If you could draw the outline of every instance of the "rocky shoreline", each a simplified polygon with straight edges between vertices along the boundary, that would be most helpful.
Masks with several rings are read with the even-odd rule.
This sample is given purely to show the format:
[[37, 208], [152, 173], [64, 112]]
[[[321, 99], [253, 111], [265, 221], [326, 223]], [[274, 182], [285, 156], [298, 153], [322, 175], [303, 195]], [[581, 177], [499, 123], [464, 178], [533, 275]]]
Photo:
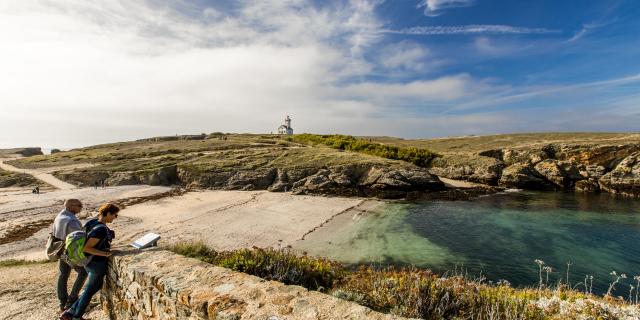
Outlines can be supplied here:
[[537, 147], [493, 149], [473, 154], [460, 155], [448, 154], [434, 162], [434, 167], [430, 169], [433, 173], [447, 178], [477, 182], [499, 187], [535, 190], [545, 190], [591, 192], [604, 192], [627, 196], [640, 196], [640, 144], [612, 145], [586, 145], [548, 144]]
[[[495, 138], [498, 142], [483, 151], [471, 140], [439, 150], [441, 156], [435, 159], [428, 169], [400, 161], [352, 156], [353, 163], [347, 161], [337, 164], [331, 160], [342, 155], [338, 152], [317, 148], [320, 158], [309, 148], [290, 146], [268, 150], [244, 142], [230, 147], [231, 153], [219, 153], [221, 159], [198, 152], [202, 160], [199, 166], [187, 161], [149, 163], [144, 170], [127, 169], [127, 165], [116, 160], [107, 166], [62, 169], [54, 173], [55, 177], [81, 187], [92, 186], [98, 181], [113, 186], [142, 184], [155, 185], [178, 185], [190, 189], [287, 191], [296, 194], [371, 197], [387, 199], [427, 199], [438, 198], [465, 199], [474, 194], [494, 193], [507, 188], [531, 190], [601, 192], [634, 197], [640, 196], [640, 144], [633, 140], [619, 144], [598, 142], [588, 143], [566, 143], [550, 142], [513, 144], [509, 147], [500, 147], [499, 138]], [[438, 177], [483, 184], [470, 190], [446, 186]], [[275, 161], [293, 155], [300, 157], [303, 161], [284, 163]], [[131, 154], [136, 161], [145, 161], [141, 155]], [[245, 161], [254, 161], [257, 165], [246, 165]], [[113, 160], [104, 157], [103, 162]], [[217, 165], [215, 161], [227, 161]], [[238, 159], [238, 164], [229, 159]]]

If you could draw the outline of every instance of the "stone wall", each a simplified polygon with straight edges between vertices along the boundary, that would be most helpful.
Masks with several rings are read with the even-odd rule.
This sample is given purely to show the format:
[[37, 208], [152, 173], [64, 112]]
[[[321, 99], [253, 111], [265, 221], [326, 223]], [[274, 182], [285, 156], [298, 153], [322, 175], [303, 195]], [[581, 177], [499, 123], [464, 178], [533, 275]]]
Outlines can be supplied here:
[[100, 296], [103, 310], [113, 319], [251, 319], [274, 320], [297, 319], [402, 319], [396, 317], [375, 312], [365, 307], [324, 294], [307, 290], [298, 286], [289, 286], [276, 282], [214, 266], [164, 250], [152, 249], [126, 253], [112, 258], [110, 269]]

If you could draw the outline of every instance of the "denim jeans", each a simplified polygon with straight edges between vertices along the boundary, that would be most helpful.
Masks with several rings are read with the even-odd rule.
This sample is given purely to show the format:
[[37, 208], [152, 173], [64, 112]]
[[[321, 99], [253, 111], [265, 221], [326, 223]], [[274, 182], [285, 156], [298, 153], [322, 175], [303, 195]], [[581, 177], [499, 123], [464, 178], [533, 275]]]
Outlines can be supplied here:
[[102, 287], [108, 267], [108, 261], [101, 261], [97, 262], [91, 261], [85, 268], [88, 274], [88, 280], [80, 297], [72, 306], [70, 311], [73, 315], [74, 318], [81, 318], [85, 312], [92, 298]]
[[[61, 309], [66, 309], [78, 299], [78, 295], [87, 277], [87, 274], [84, 268], [73, 268], [61, 259], [60, 258], [58, 268], [59, 266], [59, 272], [57, 286], [57, 295]], [[70, 295], [68, 292], [68, 279], [72, 270], [75, 270], [77, 273], [77, 277], [74, 283]]]

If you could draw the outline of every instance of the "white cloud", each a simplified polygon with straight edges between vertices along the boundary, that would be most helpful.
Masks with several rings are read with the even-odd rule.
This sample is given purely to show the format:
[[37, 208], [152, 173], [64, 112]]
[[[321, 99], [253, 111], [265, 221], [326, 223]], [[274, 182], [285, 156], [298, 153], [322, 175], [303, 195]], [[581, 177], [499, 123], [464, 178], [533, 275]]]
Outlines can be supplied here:
[[609, 24], [613, 23], [618, 19], [614, 19], [610, 21], [600, 22], [596, 22], [587, 24], [583, 24], [582, 28], [578, 31], [575, 33], [573, 37], [567, 40], [567, 42], [574, 42], [582, 38], [593, 31], [594, 30], [605, 26]]
[[465, 97], [469, 92], [473, 85], [473, 81], [470, 76], [463, 74], [461, 75], [442, 77], [435, 80], [420, 80], [402, 84], [385, 84], [368, 82], [347, 86], [340, 91], [347, 96], [360, 98], [381, 99], [418, 99], [424, 102], [443, 102], [456, 100]]
[[558, 33], [561, 31], [544, 28], [534, 28], [520, 27], [505, 25], [462, 25], [458, 26], [420, 26], [396, 30], [384, 30], [383, 32], [389, 33], [413, 35], [444, 35], [467, 34], [545, 34]]
[[[221, 131], [240, 132], [268, 132], [280, 122], [284, 114], [292, 114], [299, 130], [311, 129], [318, 119], [325, 119], [324, 125], [346, 115], [353, 121], [367, 118], [385, 108], [379, 102], [383, 93], [390, 97], [448, 101], [464, 94], [462, 87], [474, 79], [457, 76], [408, 83], [382, 84], [366, 81], [359, 85], [343, 87], [345, 81], [367, 75], [375, 65], [364, 57], [366, 52], [384, 36], [378, 31], [382, 25], [375, 16], [375, 2], [353, 0], [346, 4], [316, 9], [306, 1], [245, 1], [235, 15], [214, 8], [177, 8], [155, 2], [94, 2], [71, 0], [53, 2], [42, 0], [26, 0], [0, 5], [0, 49], [3, 53], [0, 62], [0, 85], [3, 89], [0, 101], [3, 123], [0, 127], [0, 145], [14, 145], [37, 139], [43, 145], [82, 145], [161, 134]], [[414, 67], [427, 50], [416, 47], [401, 56], [390, 54], [388, 67]], [[365, 90], [380, 90], [376, 97], [368, 97]], [[6, 123], [3, 119], [22, 119]]]
[[461, 7], [467, 7], [473, 5], [475, 1], [473, 0], [423, 0], [418, 4], [417, 8], [424, 8], [424, 15], [432, 17], [438, 16], [442, 14], [444, 10], [452, 8]]
[[394, 69], [401, 68], [405, 70], [419, 71], [425, 69], [426, 65], [426, 59], [430, 52], [423, 46], [416, 43], [405, 41], [401, 42], [392, 44], [387, 46], [381, 50], [380, 57], [380, 64], [389, 69]]

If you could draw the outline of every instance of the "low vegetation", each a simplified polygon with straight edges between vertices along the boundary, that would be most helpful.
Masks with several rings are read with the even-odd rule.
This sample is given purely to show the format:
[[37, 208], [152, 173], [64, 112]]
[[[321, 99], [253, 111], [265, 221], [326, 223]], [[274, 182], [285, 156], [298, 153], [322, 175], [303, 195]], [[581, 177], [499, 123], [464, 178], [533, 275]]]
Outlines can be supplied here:
[[612, 145], [634, 143], [640, 142], [640, 133], [601, 133], [579, 132], [547, 132], [545, 133], [527, 133], [478, 136], [473, 135], [456, 137], [425, 139], [404, 139], [392, 137], [370, 137], [372, 142], [401, 147], [407, 147], [426, 148], [435, 152], [442, 153], [452, 152], [455, 153], [470, 153], [474, 154], [481, 151], [503, 148], [519, 148], [541, 146], [553, 143], [585, 145]]
[[570, 289], [561, 284], [554, 288], [543, 286], [519, 289], [511, 287], [507, 281], [501, 281], [495, 285], [484, 284], [482, 279], [467, 279], [461, 272], [444, 278], [429, 271], [412, 267], [374, 268], [370, 266], [349, 267], [326, 259], [297, 255], [288, 249], [244, 249], [232, 251], [217, 252], [208, 248], [202, 242], [178, 244], [170, 248], [174, 252], [237, 271], [248, 273], [270, 280], [277, 280], [288, 284], [299, 285], [311, 290], [317, 290], [344, 299], [353, 301], [377, 311], [406, 317], [428, 319], [625, 319], [640, 315], [637, 305], [609, 296], [602, 298], [589, 293]]
[[26, 265], [41, 264], [48, 263], [51, 261], [45, 260], [20, 260], [10, 259], [8, 260], [4, 260], [0, 261], [0, 267], [13, 267]]
[[335, 149], [363, 153], [389, 159], [409, 162], [421, 167], [427, 167], [431, 164], [432, 160], [440, 155], [423, 148], [391, 146], [373, 142], [370, 140], [356, 138], [352, 136], [340, 135], [326, 135], [304, 134], [290, 136], [287, 140], [301, 143], [315, 145], [320, 144], [328, 146]]
[[33, 187], [38, 186], [43, 187], [47, 184], [36, 179], [31, 175], [28, 174], [11, 172], [0, 169], [0, 188], [11, 187], [25, 187], [29, 186]]

